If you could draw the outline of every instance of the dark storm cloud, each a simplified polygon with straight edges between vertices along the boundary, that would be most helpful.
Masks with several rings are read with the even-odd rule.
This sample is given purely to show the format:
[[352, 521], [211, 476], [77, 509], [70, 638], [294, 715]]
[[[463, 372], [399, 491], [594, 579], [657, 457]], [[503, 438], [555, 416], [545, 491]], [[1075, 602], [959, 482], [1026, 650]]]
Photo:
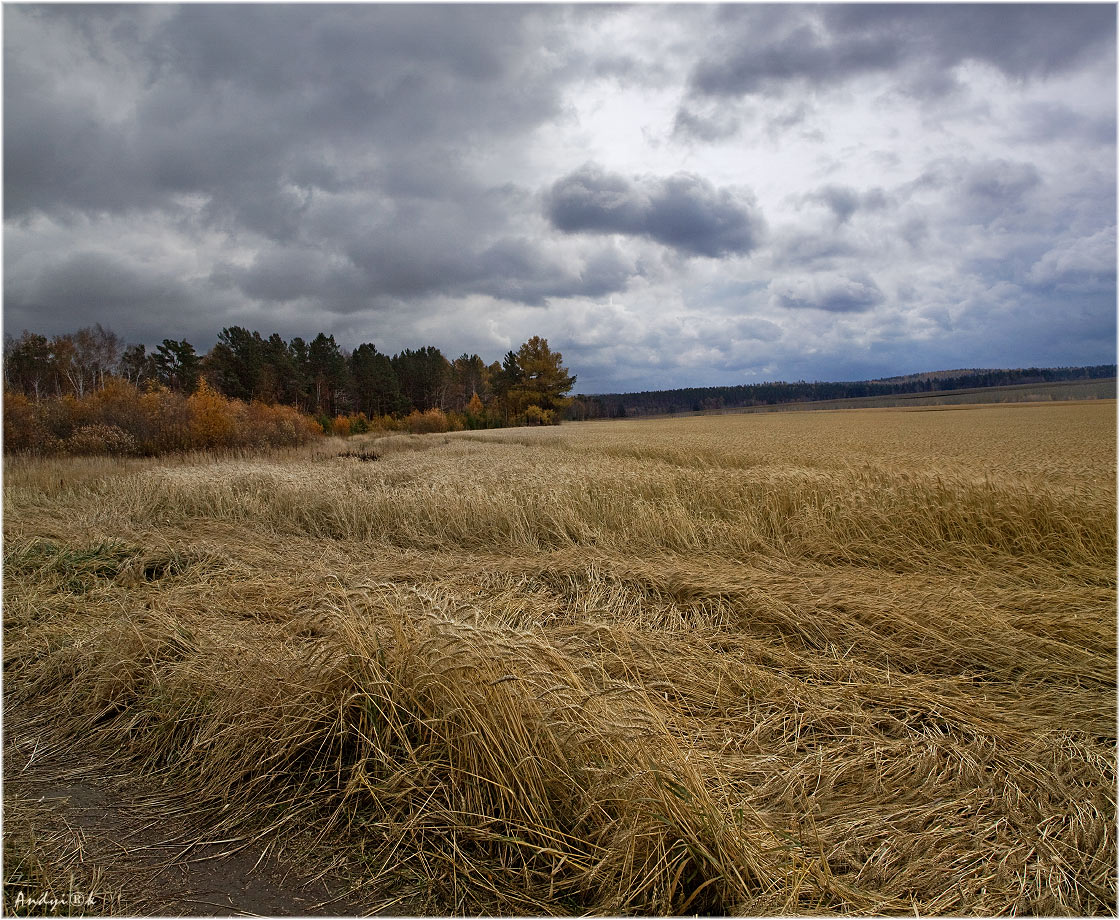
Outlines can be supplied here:
[[993, 4], [904, 4], [890, 5], [838, 4], [824, 8], [824, 20], [840, 42], [894, 38], [910, 56], [925, 57], [941, 67], [951, 67], [968, 59], [993, 65], [1012, 78], [1038, 77], [1064, 71], [1085, 60], [1089, 55], [1116, 47], [1116, 12], [1112, 5], [1091, 3]]
[[[599, 296], [624, 289], [638, 269], [612, 246], [554, 258], [540, 240], [521, 237], [512, 222], [534, 207], [531, 193], [482, 184], [465, 164], [465, 153], [477, 146], [501, 143], [554, 117], [564, 88], [553, 68], [570, 68], [559, 8], [518, 6], [194, 4], [179, 7], [23, 7], [9, 16], [5, 37], [5, 216], [24, 221], [39, 213], [70, 223], [77, 215], [158, 213], [192, 237], [224, 232], [258, 250], [248, 262], [216, 261], [205, 280], [217, 290], [269, 305], [313, 301], [334, 313], [352, 313], [410, 297], [482, 295], [540, 306], [550, 297]], [[94, 74], [86, 81], [79, 69], [54, 68], [35, 43]], [[549, 47], [557, 64], [541, 58], [540, 46]], [[123, 119], [113, 99], [125, 101], [128, 115]], [[591, 69], [610, 62], [580, 58]], [[121, 54], [131, 66], [113, 66]]]
[[1003, 160], [997, 160], [978, 164], [970, 168], [965, 180], [964, 192], [971, 198], [980, 199], [1001, 208], [1009, 205], [1014, 206], [1027, 192], [1041, 184], [1041, 179], [1037, 167], [1029, 163], [1016, 163]]
[[365, 291], [365, 278], [352, 264], [339, 262], [320, 250], [308, 247], [292, 246], [277, 246], [259, 252], [251, 265], [246, 267], [227, 264], [218, 264], [211, 274], [211, 280], [216, 286], [225, 288], [236, 286], [251, 299], [275, 303], [284, 303], [309, 297], [327, 295], [326, 299], [333, 303], [341, 301], [360, 302]]
[[[959, 158], [942, 158], [927, 164], [916, 178], [893, 189], [889, 197], [897, 203], [928, 199], [933, 194], [939, 198], [944, 208], [939, 220], [989, 227], [1015, 227], [1036, 232], [1045, 226], [1069, 216], [1049, 213], [1041, 209], [1042, 197], [1047, 190], [1047, 184], [1035, 163], [1007, 158], [967, 160]], [[929, 227], [929, 214], [911, 213], [911, 221], [914, 227]]]
[[814, 276], [808, 280], [800, 280], [790, 283], [774, 285], [770, 301], [777, 307], [794, 309], [815, 309], [836, 313], [864, 312], [883, 302], [884, 295], [874, 280], [865, 276], [843, 277]]
[[1106, 4], [839, 4], [824, 6], [790, 7], [785, 21], [774, 22], [773, 10], [749, 6], [720, 8], [722, 39], [692, 71], [690, 89], [699, 96], [743, 96], [791, 83], [825, 86], [867, 74], [901, 72], [909, 77], [902, 81], [911, 91], [938, 96], [955, 86], [945, 71], [969, 59], [992, 65], [1014, 79], [1043, 76], [1069, 69], [1092, 54], [1115, 47], [1115, 8]]
[[599, 298], [625, 289], [632, 278], [643, 272], [613, 249], [606, 249], [594, 254], [575, 269], [565, 267], [546, 255], [544, 251], [523, 239], [505, 239], [490, 247], [475, 260], [476, 276], [465, 286], [466, 290], [537, 306], [543, 306], [548, 298], [581, 297]]
[[1015, 127], [1008, 135], [1013, 142], [1042, 143], [1058, 143], [1065, 142], [1086, 143], [1093, 146], [1116, 145], [1117, 124], [1114, 112], [1111, 117], [1090, 117], [1076, 111], [1066, 104], [1034, 102], [1020, 106]]
[[4, 217], [18, 216], [60, 204], [81, 211], [119, 210], [130, 205], [151, 205], [160, 203], [159, 193], [149, 185], [135, 183], [134, 158], [126, 137], [99, 124], [84, 100], [55, 94], [52, 89], [21, 69], [8, 43], [14, 30], [10, 25], [5, 31], [4, 105]]
[[[162, 33], [153, 60], [157, 66], [163, 61], [202, 84], [219, 85], [232, 79], [261, 93], [298, 91], [310, 77], [318, 85], [341, 85], [344, 92], [365, 91], [371, 101], [401, 88], [407, 81], [425, 79], [431, 69], [453, 74], [472, 83], [491, 81], [505, 72], [510, 51], [517, 48], [524, 8], [512, 7], [509, 17], [480, 16], [478, 9], [458, 4], [436, 4], [420, 9], [404, 5], [387, 5], [376, 9], [334, 4], [265, 5], [261, 4], [225, 5], [210, 4], [181, 6]], [[385, 59], [407, 63], [405, 69], [385, 68]]]
[[780, 235], [775, 241], [774, 262], [779, 267], [793, 267], [805, 270], [830, 270], [841, 260], [850, 258], [860, 255], [860, 250], [853, 243], [834, 234], [794, 232]]
[[473, 246], [460, 240], [443, 247], [419, 246], [410, 233], [392, 240], [379, 240], [371, 245], [352, 247], [350, 257], [365, 275], [368, 292], [374, 296], [408, 298], [439, 293], [454, 296], [477, 294], [542, 307], [548, 298], [577, 297], [597, 297], [624, 290], [631, 279], [641, 273], [640, 269], [612, 248], [602, 250], [580, 260], [578, 265], [566, 265], [548, 253], [548, 248], [523, 238], [504, 237], [484, 246]]
[[919, 216], [914, 216], [904, 221], [898, 231], [900, 236], [914, 252], [919, 252], [930, 236], [929, 221]]
[[859, 210], [880, 211], [886, 208], [888, 204], [887, 196], [882, 189], [873, 189], [863, 192], [849, 186], [829, 185], [805, 196], [805, 201], [823, 204], [831, 210], [840, 225], [846, 224]]
[[[188, 285], [173, 275], [132, 263], [124, 258], [93, 251], [79, 251], [64, 257], [14, 284], [10, 280], [5, 287], [5, 317], [14, 327], [54, 333], [72, 331], [75, 325], [85, 325], [105, 317], [116, 328], [143, 326], [153, 321], [167, 325], [170, 315], [172, 325], [178, 327], [182, 313], [196, 306], [196, 297]], [[91, 317], [88, 321], [75, 322], [75, 317]]]
[[765, 45], [747, 44], [721, 60], [703, 61], [694, 69], [692, 87], [702, 95], [740, 95], [759, 92], [771, 84], [797, 79], [817, 83], [845, 78], [865, 72], [890, 68], [897, 65], [901, 48], [888, 35], [854, 36], [843, 42], [822, 39], [810, 25], [803, 24]]
[[687, 254], [716, 258], [727, 255], [748, 253], [759, 245], [764, 231], [764, 222], [752, 196], [748, 193], [716, 188], [700, 176], [683, 173], [664, 178], [646, 176], [631, 180], [619, 174], [610, 173], [595, 164], [588, 164], [555, 182], [545, 197], [546, 212], [553, 226], [566, 233], [622, 234], [647, 238]]
[[673, 136], [693, 139], [708, 143], [726, 140], [736, 135], [741, 127], [738, 119], [725, 113], [702, 115], [682, 105], [678, 111], [674, 122]]
[[[150, 35], [134, 49], [136, 73], [119, 74], [107, 66], [98, 75], [119, 85], [100, 88], [136, 101], [131, 117], [122, 123], [107, 113], [111, 106], [63, 79], [21, 47], [22, 30], [42, 25], [39, 7], [9, 15], [5, 36], [5, 203], [7, 215], [62, 208], [124, 210], [157, 205], [168, 192], [212, 195], [223, 213], [277, 238], [290, 239], [290, 206], [284, 191], [289, 183], [331, 189], [355, 180], [371, 161], [383, 168], [411, 158], [418, 145], [451, 159], [445, 145], [506, 136], [551, 118], [559, 105], [558, 86], [546, 68], [533, 58], [535, 29], [547, 33], [551, 10], [510, 7], [497, 11], [471, 6], [191, 4], [165, 8], [163, 21], [149, 25]], [[110, 47], [133, 21], [129, 7], [89, 14], [85, 6], [60, 7], [46, 15], [56, 41], [78, 43], [74, 35], [95, 30]]]
[[1034, 194], [1044, 185], [1037, 167], [1032, 163], [999, 159], [965, 163], [955, 162], [935, 164], [926, 175], [931, 185], [940, 184], [950, 192], [950, 200], [955, 202], [958, 215], [965, 224], [998, 227], [1038, 224], [1045, 216], [1035, 212]]

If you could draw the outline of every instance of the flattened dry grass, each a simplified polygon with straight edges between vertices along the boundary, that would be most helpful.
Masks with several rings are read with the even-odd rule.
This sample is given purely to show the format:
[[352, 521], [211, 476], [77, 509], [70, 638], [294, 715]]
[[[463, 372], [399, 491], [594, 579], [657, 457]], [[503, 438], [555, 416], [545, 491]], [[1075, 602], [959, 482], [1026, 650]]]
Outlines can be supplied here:
[[121, 912], [121, 893], [103, 884], [101, 867], [86, 861], [81, 829], [60, 827], [58, 818], [39, 800], [9, 794], [5, 804], [3, 847], [3, 913], [8, 916], [105, 916]]
[[[303, 453], [122, 467], [68, 477], [66, 466], [10, 468], [5, 490], [5, 684], [8, 694], [57, 709], [75, 735], [98, 736], [141, 770], [211, 804], [214, 823], [282, 843], [288, 827], [315, 827], [378, 909], [408, 903], [439, 913], [548, 914], [610, 913], [1103, 914], [1116, 912], [1115, 403], [1083, 406], [746, 416], [328, 443]], [[369, 450], [376, 463], [338, 455]]]

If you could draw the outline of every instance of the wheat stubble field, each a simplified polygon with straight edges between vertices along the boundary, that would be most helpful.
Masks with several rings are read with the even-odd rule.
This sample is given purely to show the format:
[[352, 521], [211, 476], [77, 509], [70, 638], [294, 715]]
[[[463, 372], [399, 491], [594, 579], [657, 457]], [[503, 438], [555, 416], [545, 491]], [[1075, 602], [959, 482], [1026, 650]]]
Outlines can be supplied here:
[[332, 853], [370, 911], [496, 914], [1114, 914], [1116, 909], [1116, 402], [746, 415], [322, 442], [307, 450], [265, 457], [132, 461], [7, 461], [5, 478], [4, 699], [56, 712], [60, 726], [159, 789], [186, 794], [217, 834], [252, 836], [280, 850], [296, 827], [318, 839], [311, 861]]

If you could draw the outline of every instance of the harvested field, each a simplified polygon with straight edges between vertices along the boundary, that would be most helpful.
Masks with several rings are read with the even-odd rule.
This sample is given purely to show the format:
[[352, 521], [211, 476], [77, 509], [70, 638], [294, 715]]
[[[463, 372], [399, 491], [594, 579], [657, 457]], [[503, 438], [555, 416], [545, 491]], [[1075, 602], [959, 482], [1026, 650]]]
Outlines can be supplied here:
[[[265, 457], [190, 457], [178, 461], [8, 460], [5, 467], [4, 699], [54, 714], [58, 732], [190, 807], [211, 838], [252, 840], [276, 852], [342, 875], [366, 911], [446, 914], [1112, 914], [1116, 913], [1116, 402], [745, 415], [330, 441]], [[34, 818], [20, 799], [8, 801], [5, 825]], [[110, 865], [95, 867], [127, 914]]]

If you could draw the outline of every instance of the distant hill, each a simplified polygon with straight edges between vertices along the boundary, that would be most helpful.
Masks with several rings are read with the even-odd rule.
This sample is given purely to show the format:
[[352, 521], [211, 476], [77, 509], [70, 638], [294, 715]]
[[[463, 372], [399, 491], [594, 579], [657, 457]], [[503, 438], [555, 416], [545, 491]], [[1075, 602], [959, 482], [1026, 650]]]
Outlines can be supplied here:
[[999, 373], [1002, 369], [980, 368], [972, 368], [970, 369], [963, 369], [932, 371], [891, 377], [877, 378], [866, 382], [877, 383], [903, 383], [917, 381], [934, 380], [938, 381], [973, 375]]
[[843, 399], [854, 399], [870, 397], [1075, 381], [1101, 380], [1117, 377], [1117, 364], [1076, 367], [995, 369], [967, 369], [932, 371], [875, 380], [840, 382], [771, 382], [733, 386], [687, 388], [629, 393], [582, 395], [575, 397], [568, 411], [569, 419], [583, 419], [656, 415]]

